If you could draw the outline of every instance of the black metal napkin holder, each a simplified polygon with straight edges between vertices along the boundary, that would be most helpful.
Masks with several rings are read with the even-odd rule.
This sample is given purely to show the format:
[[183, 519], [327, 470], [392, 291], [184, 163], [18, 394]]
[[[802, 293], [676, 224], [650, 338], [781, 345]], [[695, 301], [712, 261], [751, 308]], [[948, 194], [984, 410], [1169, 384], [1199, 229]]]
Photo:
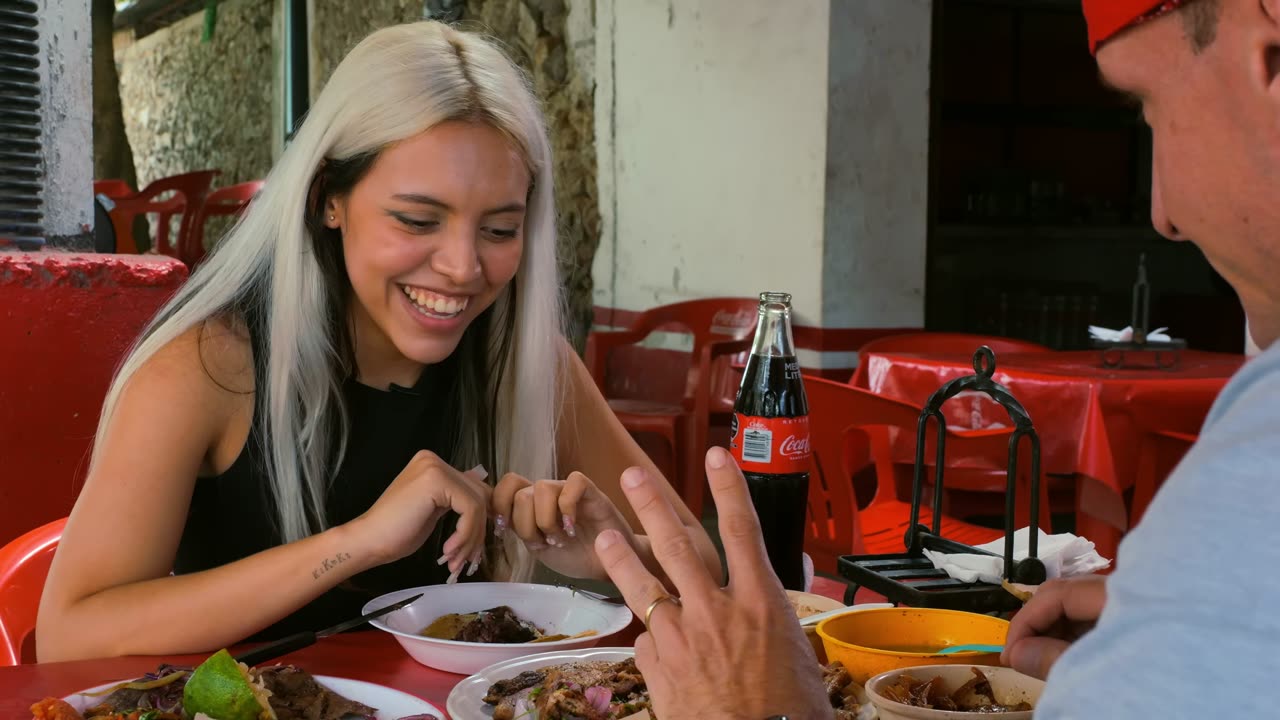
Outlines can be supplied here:
[[1172, 339], [1168, 341], [1149, 341], [1150, 288], [1147, 277], [1145, 252], [1139, 259], [1138, 275], [1132, 290], [1131, 326], [1133, 334], [1131, 341], [1092, 340], [1093, 347], [1099, 350], [1102, 366], [1108, 368], [1135, 367], [1152, 367], [1152, 363], [1130, 363], [1131, 353], [1151, 358], [1156, 369], [1172, 370], [1179, 366], [1182, 352], [1188, 345], [1184, 339]]
[[[950, 381], [931, 396], [918, 421], [910, 524], [905, 537], [906, 554], [842, 556], [838, 564], [840, 575], [851, 583], [844, 600], [850, 605], [859, 586], [872, 589], [896, 605], [984, 612], [1002, 612], [1018, 609], [1022, 602], [999, 585], [978, 582], [966, 583], [950, 577], [945, 571], [936, 568], [922, 552], [925, 548], [938, 552], [1000, 556], [941, 536], [942, 505], [944, 482], [946, 421], [940, 409], [946, 401], [963, 392], [983, 392], [1005, 408], [1015, 427], [1010, 439], [1004, 521], [1003, 576], [1011, 582], [1035, 585], [1045, 582], [1047, 569], [1038, 557], [1040, 482], [1040, 441], [1027, 412], [1005, 387], [993, 380], [996, 358], [989, 347], [983, 346], [973, 356], [975, 374]], [[1031, 490], [1028, 558], [1014, 559], [1014, 545], [1018, 449], [1023, 438], [1030, 439], [1031, 461]], [[931, 529], [920, 524], [920, 509], [924, 490], [926, 431], [930, 417], [937, 422], [937, 434], [934, 489]]]

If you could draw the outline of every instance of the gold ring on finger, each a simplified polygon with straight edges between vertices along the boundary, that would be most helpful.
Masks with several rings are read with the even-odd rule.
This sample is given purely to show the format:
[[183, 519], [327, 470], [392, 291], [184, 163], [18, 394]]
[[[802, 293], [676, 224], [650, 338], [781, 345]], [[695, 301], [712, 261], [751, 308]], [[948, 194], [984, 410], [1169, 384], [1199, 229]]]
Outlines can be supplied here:
[[645, 612], [644, 619], [646, 630], [650, 630], [650, 624], [653, 613], [657, 607], [666, 602], [671, 602], [677, 607], [681, 607], [681, 602], [679, 598], [671, 595], [664, 594], [649, 604]]

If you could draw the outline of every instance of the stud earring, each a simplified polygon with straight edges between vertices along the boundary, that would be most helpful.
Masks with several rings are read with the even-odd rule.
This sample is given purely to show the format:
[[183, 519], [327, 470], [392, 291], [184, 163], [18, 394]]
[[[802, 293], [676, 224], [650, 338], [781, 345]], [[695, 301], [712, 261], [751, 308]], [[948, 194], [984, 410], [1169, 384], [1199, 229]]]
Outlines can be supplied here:
[[331, 214], [328, 217], [329, 221], [331, 222], [335, 220], [335, 215]]

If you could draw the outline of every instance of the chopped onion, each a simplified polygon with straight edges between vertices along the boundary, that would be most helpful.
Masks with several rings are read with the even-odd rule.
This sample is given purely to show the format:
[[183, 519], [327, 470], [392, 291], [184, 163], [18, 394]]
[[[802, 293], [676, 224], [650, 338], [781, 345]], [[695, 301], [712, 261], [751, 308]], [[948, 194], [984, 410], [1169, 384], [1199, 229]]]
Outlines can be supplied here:
[[107, 696], [121, 689], [141, 690], [150, 690], [165, 686], [189, 674], [189, 671], [177, 671], [154, 680], [146, 681], [128, 681], [117, 685], [105, 690], [80, 694], [91, 697]]
[[535, 706], [525, 698], [521, 698], [515, 703], [514, 712], [514, 720], [538, 720], [538, 713]]
[[612, 690], [602, 686], [593, 686], [586, 689], [585, 693], [585, 698], [592, 707], [599, 712], [604, 713], [608, 712], [613, 696]]

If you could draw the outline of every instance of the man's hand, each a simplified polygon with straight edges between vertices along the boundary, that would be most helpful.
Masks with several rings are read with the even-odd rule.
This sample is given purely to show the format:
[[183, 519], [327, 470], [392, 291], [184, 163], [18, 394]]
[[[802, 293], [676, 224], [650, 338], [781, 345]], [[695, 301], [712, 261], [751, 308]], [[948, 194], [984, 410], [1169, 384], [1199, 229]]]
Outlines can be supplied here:
[[668, 720], [723, 718], [761, 719], [777, 715], [806, 720], [829, 720], [834, 712], [824, 688], [818, 662], [769, 563], [756, 515], [742, 474], [724, 449], [715, 447], [707, 453], [706, 470], [716, 504], [731, 582], [724, 589], [709, 573], [689, 533], [655, 481], [637, 467], [625, 471], [620, 485], [647, 533], [656, 558], [669, 578], [680, 602], [672, 601], [667, 588], [649, 571], [619, 531], [609, 529], [598, 536], [595, 547], [606, 570], [636, 614], [649, 620], [649, 629], [636, 640], [636, 661], [650, 690], [656, 717]]
[[1022, 673], [1042, 679], [1046, 678], [1057, 659], [1077, 639], [1092, 630], [1106, 602], [1106, 577], [1091, 575], [1074, 578], [1049, 581], [1037, 590], [1034, 596], [1012, 620], [1001, 659], [1003, 663]]

